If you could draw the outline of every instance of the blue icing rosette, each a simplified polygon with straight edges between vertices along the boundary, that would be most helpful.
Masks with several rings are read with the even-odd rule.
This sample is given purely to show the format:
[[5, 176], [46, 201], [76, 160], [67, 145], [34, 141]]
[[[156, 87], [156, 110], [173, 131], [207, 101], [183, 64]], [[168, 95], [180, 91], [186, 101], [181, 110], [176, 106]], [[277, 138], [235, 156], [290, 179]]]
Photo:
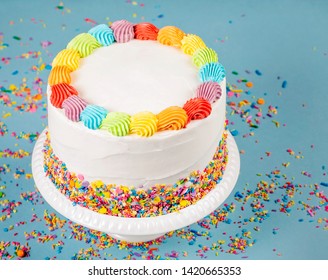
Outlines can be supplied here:
[[107, 115], [108, 111], [102, 107], [101, 106], [93, 105], [87, 105], [83, 111], [82, 111], [80, 116], [81, 120], [85, 126], [89, 128], [90, 129], [94, 129], [92, 130], [98, 129], [102, 121]]
[[200, 68], [199, 72], [199, 76], [202, 82], [205, 82], [212, 81], [220, 83], [226, 76], [225, 68], [224, 68], [222, 64], [218, 63], [208, 63], [206, 64]]
[[113, 30], [105, 24], [101, 24], [99, 25], [98, 25], [89, 30], [88, 33], [92, 35], [99, 43], [105, 46], [108, 46], [112, 44], [115, 40], [113, 32]]

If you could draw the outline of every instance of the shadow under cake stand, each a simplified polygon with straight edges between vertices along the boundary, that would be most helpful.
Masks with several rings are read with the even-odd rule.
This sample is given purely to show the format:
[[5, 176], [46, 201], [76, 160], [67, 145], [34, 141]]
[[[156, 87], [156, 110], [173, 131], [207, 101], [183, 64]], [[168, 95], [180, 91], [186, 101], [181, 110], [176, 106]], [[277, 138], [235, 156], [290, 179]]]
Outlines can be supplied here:
[[196, 203], [176, 212], [153, 217], [135, 218], [129, 218], [113, 216], [98, 213], [78, 205], [74, 206], [70, 200], [57, 190], [57, 188], [45, 174], [43, 166], [43, 145], [46, 138], [46, 128], [39, 137], [34, 148], [32, 158], [32, 171], [35, 182], [38, 189], [46, 201], [57, 211], [64, 216], [73, 221], [88, 228], [104, 232], [116, 239], [129, 242], [144, 242], [156, 239], [167, 233], [190, 225], [200, 220], [214, 211], [223, 203], [232, 191], [237, 181], [240, 168], [240, 163], [239, 150], [233, 137], [229, 132], [227, 137], [228, 153], [228, 162], [222, 180], [206, 195]]

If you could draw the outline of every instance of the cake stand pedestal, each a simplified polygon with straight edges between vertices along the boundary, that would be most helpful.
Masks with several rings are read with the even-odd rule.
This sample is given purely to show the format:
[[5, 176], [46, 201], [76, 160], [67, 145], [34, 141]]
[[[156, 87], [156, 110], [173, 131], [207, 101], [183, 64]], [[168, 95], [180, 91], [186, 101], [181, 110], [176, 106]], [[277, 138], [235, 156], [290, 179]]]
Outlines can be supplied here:
[[38, 189], [44, 198], [54, 209], [67, 218], [75, 222], [88, 228], [104, 232], [116, 239], [129, 242], [144, 242], [156, 239], [171, 231], [185, 227], [198, 221], [213, 212], [222, 204], [232, 191], [238, 178], [240, 167], [240, 161], [239, 152], [233, 136], [229, 133], [227, 138], [228, 152], [228, 162], [222, 179], [219, 184], [198, 202], [179, 211], [160, 216], [140, 218], [129, 218], [106, 215], [98, 213], [78, 205], [73, 205], [71, 201], [58, 191], [55, 186], [45, 174], [43, 166], [43, 144], [46, 138], [46, 130], [44, 130], [38, 139], [33, 150], [32, 161], [32, 171], [36, 185]]

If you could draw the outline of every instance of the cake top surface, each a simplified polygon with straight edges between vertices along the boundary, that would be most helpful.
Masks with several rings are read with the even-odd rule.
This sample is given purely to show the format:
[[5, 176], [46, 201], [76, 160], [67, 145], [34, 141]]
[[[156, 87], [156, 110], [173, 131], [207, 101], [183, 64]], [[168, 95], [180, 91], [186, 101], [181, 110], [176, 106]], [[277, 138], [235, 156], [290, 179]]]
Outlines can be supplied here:
[[89, 103], [101, 106], [110, 111], [126, 112], [131, 115], [135, 114], [141, 111], [149, 111], [157, 114], [161, 111], [170, 106], [183, 106], [185, 102], [194, 96], [196, 89], [199, 84], [198, 75], [198, 70], [192, 63], [190, 58], [178, 49], [166, 46], [155, 41], [132, 40], [123, 44], [114, 44], [96, 49], [93, 54], [81, 59], [79, 67], [77, 70], [71, 73], [72, 80], [71, 85], [79, 92], [79, 96]]
[[218, 61], [218, 55], [214, 50], [206, 46], [202, 39], [198, 36], [193, 34], [187, 34], [175, 26], [166, 26], [159, 29], [151, 23], [145, 23], [133, 24], [125, 20], [114, 21], [110, 26], [103, 24], [95, 26], [86, 33], [81, 33], [76, 36], [67, 44], [66, 48], [59, 52], [54, 59], [48, 81], [50, 88], [50, 102], [56, 108], [61, 109], [69, 120], [75, 122], [82, 122], [85, 127], [94, 130], [103, 129], [115, 136], [123, 136], [134, 134], [145, 137], [151, 136], [158, 132], [169, 130], [178, 130], [186, 128], [191, 121], [205, 119], [212, 113], [212, 104], [221, 98], [222, 90], [222, 83], [225, 78], [225, 69]]

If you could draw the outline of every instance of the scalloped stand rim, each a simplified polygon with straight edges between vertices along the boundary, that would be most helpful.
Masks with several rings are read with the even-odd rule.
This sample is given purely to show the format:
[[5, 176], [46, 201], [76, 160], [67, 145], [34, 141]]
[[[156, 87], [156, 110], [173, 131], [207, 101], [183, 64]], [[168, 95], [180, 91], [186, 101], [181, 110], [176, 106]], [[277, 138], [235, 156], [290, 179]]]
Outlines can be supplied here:
[[51, 181], [45, 174], [43, 167], [43, 146], [46, 136], [46, 128], [40, 135], [35, 145], [32, 156], [32, 171], [36, 186], [49, 205], [61, 214], [72, 221], [91, 229], [97, 230], [103, 232], [116, 239], [129, 242], [144, 242], [156, 239], [167, 233], [187, 226], [200, 220], [214, 211], [223, 203], [232, 191], [238, 179], [240, 168], [240, 158], [238, 148], [233, 137], [229, 132], [227, 137], [228, 153], [228, 162], [222, 180], [205, 196], [196, 203], [177, 212], [152, 217], [138, 218], [126, 218], [100, 214], [78, 205], [73, 206], [72, 202], [57, 190], [55, 185]]

